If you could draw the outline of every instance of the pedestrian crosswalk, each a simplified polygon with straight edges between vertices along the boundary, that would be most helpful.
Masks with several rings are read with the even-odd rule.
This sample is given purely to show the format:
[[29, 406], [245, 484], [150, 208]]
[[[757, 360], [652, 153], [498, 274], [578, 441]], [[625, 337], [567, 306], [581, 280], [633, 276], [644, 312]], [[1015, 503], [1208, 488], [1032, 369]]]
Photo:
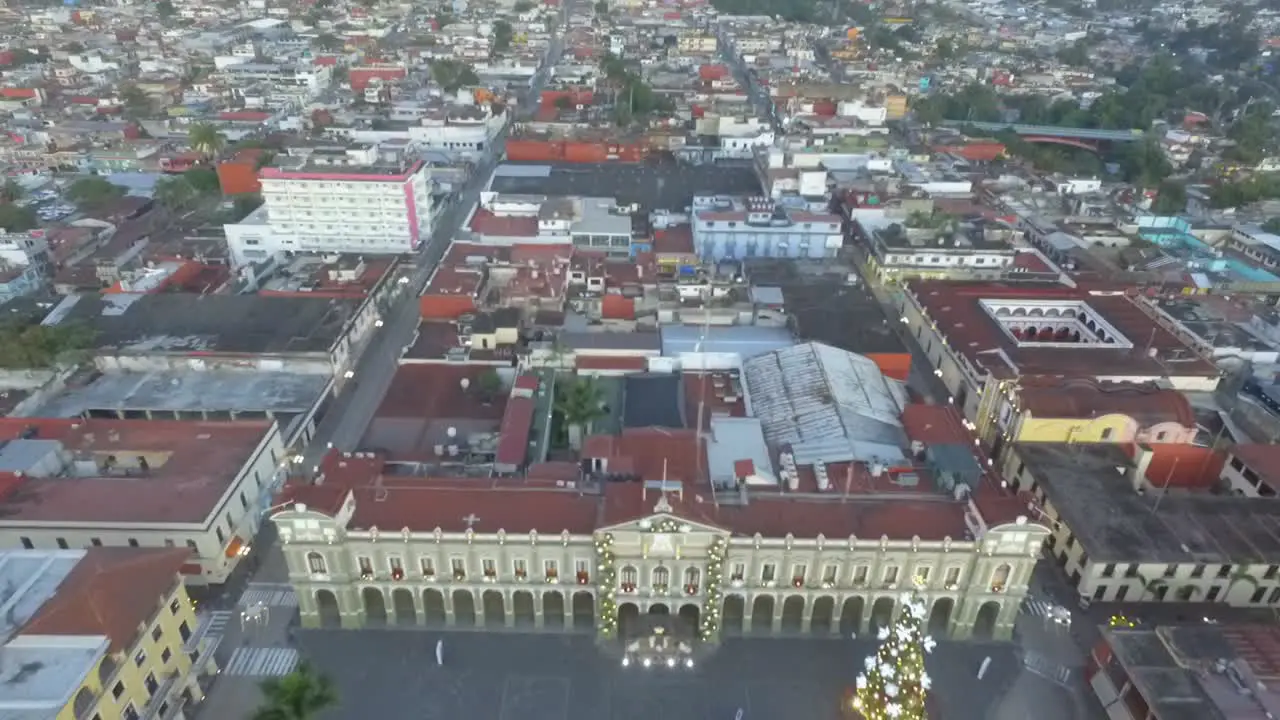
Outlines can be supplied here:
[[299, 661], [299, 651], [293, 648], [283, 647], [266, 648], [260, 647], [240, 647], [235, 649], [221, 671], [227, 676], [266, 677], [282, 676], [292, 672]]
[[221, 636], [225, 633], [225, 629], [233, 614], [231, 611], [214, 611], [209, 613], [209, 617], [206, 634], [212, 636]]
[[1055, 663], [1045, 656], [1032, 651], [1028, 651], [1024, 653], [1023, 662], [1027, 670], [1046, 679], [1066, 687], [1071, 678], [1071, 669]]
[[1022, 613], [1032, 617], [1039, 617], [1059, 625], [1069, 625], [1071, 621], [1071, 612], [1065, 608], [1050, 601], [1027, 596], [1022, 603]]
[[298, 607], [297, 597], [291, 586], [284, 584], [250, 583], [239, 597], [238, 605], [242, 607], [250, 607], [260, 604], [267, 607]]

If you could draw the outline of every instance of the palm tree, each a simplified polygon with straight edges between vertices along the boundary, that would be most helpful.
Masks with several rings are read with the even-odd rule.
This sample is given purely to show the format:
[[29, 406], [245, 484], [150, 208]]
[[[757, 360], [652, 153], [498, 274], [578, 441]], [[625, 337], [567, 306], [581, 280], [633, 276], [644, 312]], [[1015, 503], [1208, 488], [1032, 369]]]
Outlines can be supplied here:
[[1236, 570], [1230, 575], [1224, 592], [1221, 597], [1221, 601], [1231, 605], [1230, 595], [1233, 589], [1236, 584], [1241, 583], [1250, 586], [1255, 593], [1260, 586], [1258, 580], [1248, 573], [1245, 569], [1241, 568]]
[[581, 448], [583, 438], [590, 433], [593, 422], [605, 415], [601, 389], [593, 377], [579, 377], [564, 386], [563, 390], [556, 393], [555, 402], [556, 408], [561, 414], [568, 429], [570, 447], [576, 450]]
[[226, 140], [216, 127], [208, 123], [197, 123], [190, 127], [188, 133], [188, 142], [192, 149], [210, 157], [214, 156], [225, 146]]
[[301, 661], [292, 673], [282, 677], [266, 679], [261, 685], [265, 703], [253, 716], [253, 720], [312, 720], [322, 711], [337, 704], [338, 698], [334, 684], [329, 677], [315, 670], [308, 661]]
[[1167, 584], [1162, 577], [1150, 580], [1139, 573], [1138, 578], [1141, 581], [1143, 590], [1137, 601], [1141, 602], [1146, 600], [1148, 596], [1154, 597], [1159, 588]]

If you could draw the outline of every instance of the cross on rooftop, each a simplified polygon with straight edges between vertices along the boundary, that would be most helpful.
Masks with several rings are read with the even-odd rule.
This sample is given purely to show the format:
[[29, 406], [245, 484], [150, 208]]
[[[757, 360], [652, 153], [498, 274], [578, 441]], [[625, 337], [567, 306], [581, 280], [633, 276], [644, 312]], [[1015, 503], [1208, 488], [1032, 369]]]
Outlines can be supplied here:
[[462, 520], [466, 524], [469, 529], [479, 522], [480, 518], [473, 513], [463, 517]]

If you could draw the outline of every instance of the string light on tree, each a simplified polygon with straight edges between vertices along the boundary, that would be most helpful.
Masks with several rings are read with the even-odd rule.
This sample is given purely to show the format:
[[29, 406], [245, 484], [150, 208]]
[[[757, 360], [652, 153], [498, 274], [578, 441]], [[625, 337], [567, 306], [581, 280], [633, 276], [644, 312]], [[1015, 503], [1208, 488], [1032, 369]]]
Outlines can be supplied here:
[[705, 613], [701, 616], [700, 637], [704, 642], [714, 642], [718, 637], [720, 620], [719, 616], [722, 600], [723, 565], [726, 547], [726, 540], [722, 537], [716, 537], [708, 549]]
[[615, 564], [614, 539], [613, 534], [606, 534], [595, 539], [598, 576], [597, 592], [600, 615], [599, 631], [604, 638], [611, 638], [616, 635], [618, 623], [616, 598], [617, 586], [617, 576]]
[[892, 626], [879, 629], [878, 636], [880, 645], [875, 654], [866, 658], [863, 672], [858, 675], [854, 695], [850, 702], [851, 708], [865, 720], [922, 720], [926, 718], [925, 699], [931, 686], [931, 681], [925, 669], [924, 657], [934, 649], [934, 640], [922, 632], [927, 616], [927, 608], [913, 592], [902, 595], [897, 616]]

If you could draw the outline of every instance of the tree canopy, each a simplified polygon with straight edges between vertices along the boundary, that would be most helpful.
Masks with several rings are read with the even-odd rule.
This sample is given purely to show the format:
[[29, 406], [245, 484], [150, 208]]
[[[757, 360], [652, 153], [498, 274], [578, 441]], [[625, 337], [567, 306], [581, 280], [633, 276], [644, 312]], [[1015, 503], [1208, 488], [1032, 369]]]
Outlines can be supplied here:
[[510, 48], [514, 34], [512, 25], [507, 20], [498, 20], [493, 25], [493, 39], [492, 48], [494, 52], [504, 52]]
[[95, 334], [89, 327], [79, 323], [62, 323], [54, 325], [43, 325], [33, 320], [6, 320], [0, 322], [0, 367], [15, 369], [49, 368], [60, 362], [74, 362], [83, 351], [92, 348]]
[[0, 229], [10, 232], [22, 232], [38, 227], [37, 213], [32, 208], [10, 203], [0, 203]]
[[97, 176], [91, 176], [76, 180], [67, 188], [65, 196], [83, 210], [93, 210], [100, 209], [126, 194], [126, 188], [113, 184], [103, 177]]
[[253, 720], [313, 720], [323, 711], [337, 704], [338, 696], [332, 679], [316, 670], [308, 661], [302, 661], [291, 674], [278, 678], [270, 678], [260, 683], [265, 703], [253, 716]]
[[479, 85], [479, 78], [468, 64], [457, 60], [447, 59], [442, 59], [431, 62], [431, 75], [436, 84], [448, 93], [453, 93], [464, 87]]

